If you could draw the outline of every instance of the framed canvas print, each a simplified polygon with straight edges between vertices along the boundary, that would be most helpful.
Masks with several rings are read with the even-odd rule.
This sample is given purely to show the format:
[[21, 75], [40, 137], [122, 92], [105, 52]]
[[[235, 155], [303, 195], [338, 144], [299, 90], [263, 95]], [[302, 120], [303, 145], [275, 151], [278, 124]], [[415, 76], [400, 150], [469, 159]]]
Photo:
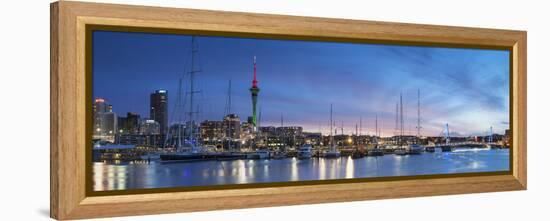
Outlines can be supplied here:
[[69, 219], [272, 206], [328, 202], [519, 190], [526, 189], [526, 31], [439, 26], [166, 8], [72, 2], [62, 1], [51, 4], [51, 217], [59, 219]]

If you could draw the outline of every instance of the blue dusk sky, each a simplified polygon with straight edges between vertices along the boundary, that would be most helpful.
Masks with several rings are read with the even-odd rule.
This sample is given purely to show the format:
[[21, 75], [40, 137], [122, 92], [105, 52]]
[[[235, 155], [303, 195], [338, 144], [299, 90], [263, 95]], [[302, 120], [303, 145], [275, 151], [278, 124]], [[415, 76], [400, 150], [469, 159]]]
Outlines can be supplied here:
[[[244, 121], [252, 113], [250, 89], [253, 73], [253, 57], [257, 56], [257, 72], [259, 92], [258, 105], [262, 110], [261, 126], [279, 126], [282, 114], [285, 126], [303, 126], [305, 131], [329, 133], [330, 104], [334, 104], [333, 119], [338, 126], [343, 125], [345, 134], [355, 132], [355, 126], [362, 119], [362, 134], [373, 134], [376, 115], [382, 136], [395, 135], [395, 109], [402, 92], [405, 133], [416, 134], [418, 91], [420, 89], [421, 135], [440, 135], [447, 122], [453, 135], [486, 135], [492, 125], [494, 132], [502, 134], [509, 126], [509, 52], [502, 50], [461, 49], [451, 48], [279, 40], [213, 37], [196, 37], [199, 53], [197, 65], [202, 72], [196, 75], [196, 87], [202, 91], [195, 100], [201, 113], [199, 120], [221, 120], [226, 106], [229, 80], [232, 80], [232, 110]], [[125, 116], [127, 112], [137, 112], [144, 118], [149, 118], [149, 96], [155, 89], [167, 89], [169, 97], [169, 121], [173, 121], [179, 79], [183, 78], [183, 91], [189, 91], [189, 81], [191, 36], [179, 35], [93, 31], [93, 98], [101, 97], [108, 101], [119, 116]]]

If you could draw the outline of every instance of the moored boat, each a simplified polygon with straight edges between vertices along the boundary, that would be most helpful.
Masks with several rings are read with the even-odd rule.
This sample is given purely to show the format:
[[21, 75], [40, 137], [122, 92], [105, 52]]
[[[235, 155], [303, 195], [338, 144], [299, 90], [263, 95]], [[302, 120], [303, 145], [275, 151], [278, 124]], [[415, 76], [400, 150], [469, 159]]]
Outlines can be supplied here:
[[384, 155], [384, 151], [380, 148], [376, 147], [367, 151], [367, 156], [382, 156]]
[[328, 158], [336, 158], [340, 157], [341, 154], [339, 150], [328, 150], [324, 152], [323, 153], [323, 157]]
[[397, 155], [407, 155], [408, 153], [408, 151], [404, 148], [398, 148], [400, 149], [395, 149], [394, 153]]
[[266, 159], [270, 158], [270, 152], [267, 150], [258, 150], [256, 151], [251, 153], [247, 153], [246, 156], [247, 159]]
[[420, 154], [424, 151], [424, 147], [418, 144], [411, 144], [410, 146], [409, 144], [408, 150], [408, 154], [412, 155], [416, 155]]
[[442, 145], [438, 147], [441, 148], [442, 152], [450, 152], [454, 151], [454, 147], [449, 145]]
[[302, 159], [307, 159], [312, 157], [312, 145], [310, 144], [304, 144], [304, 145], [298, 148], [297, 154], [297, 158]]

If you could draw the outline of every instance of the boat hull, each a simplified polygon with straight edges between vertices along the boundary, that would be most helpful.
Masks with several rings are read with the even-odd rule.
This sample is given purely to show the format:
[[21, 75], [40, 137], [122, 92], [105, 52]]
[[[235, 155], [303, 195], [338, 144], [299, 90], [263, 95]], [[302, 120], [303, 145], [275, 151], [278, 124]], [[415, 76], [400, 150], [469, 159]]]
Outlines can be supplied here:
[[206, 153], [198, 153], [196, 154], [164, 154], [160, 155], [161, 162], [162, 161], [176, 161], [189, 162], [196, 161], [217, 160], [234, 160], [243, 159], [247, 158], [245, 154], [233, 153], [214, 153], [210, 154]]
[[341, 156], [340, 152], [325, 152], [323, 155], [324, 158], [339, 158]]
[[451, 146], [440, 146], [440, 147], [443, 153], [444, 152], [450, 152], [454, 151], [454, 148]]
[[307, 159], [312, 157], [312, 153], [310, 152], [298, 152], [297, 154], [297, 158], [302, 159]]

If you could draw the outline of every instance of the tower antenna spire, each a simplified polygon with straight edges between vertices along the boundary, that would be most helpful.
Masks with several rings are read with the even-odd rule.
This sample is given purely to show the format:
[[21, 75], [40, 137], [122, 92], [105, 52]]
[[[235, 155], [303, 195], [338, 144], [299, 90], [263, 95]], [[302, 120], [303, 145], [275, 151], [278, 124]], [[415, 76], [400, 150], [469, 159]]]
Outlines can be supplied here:
[[257, 79], [256, 68], [256, 56], [254, 56], [253, 60], [254, 72], [252, 84], [252, 87], [257, 87], [257, 83], [258, 83]]

